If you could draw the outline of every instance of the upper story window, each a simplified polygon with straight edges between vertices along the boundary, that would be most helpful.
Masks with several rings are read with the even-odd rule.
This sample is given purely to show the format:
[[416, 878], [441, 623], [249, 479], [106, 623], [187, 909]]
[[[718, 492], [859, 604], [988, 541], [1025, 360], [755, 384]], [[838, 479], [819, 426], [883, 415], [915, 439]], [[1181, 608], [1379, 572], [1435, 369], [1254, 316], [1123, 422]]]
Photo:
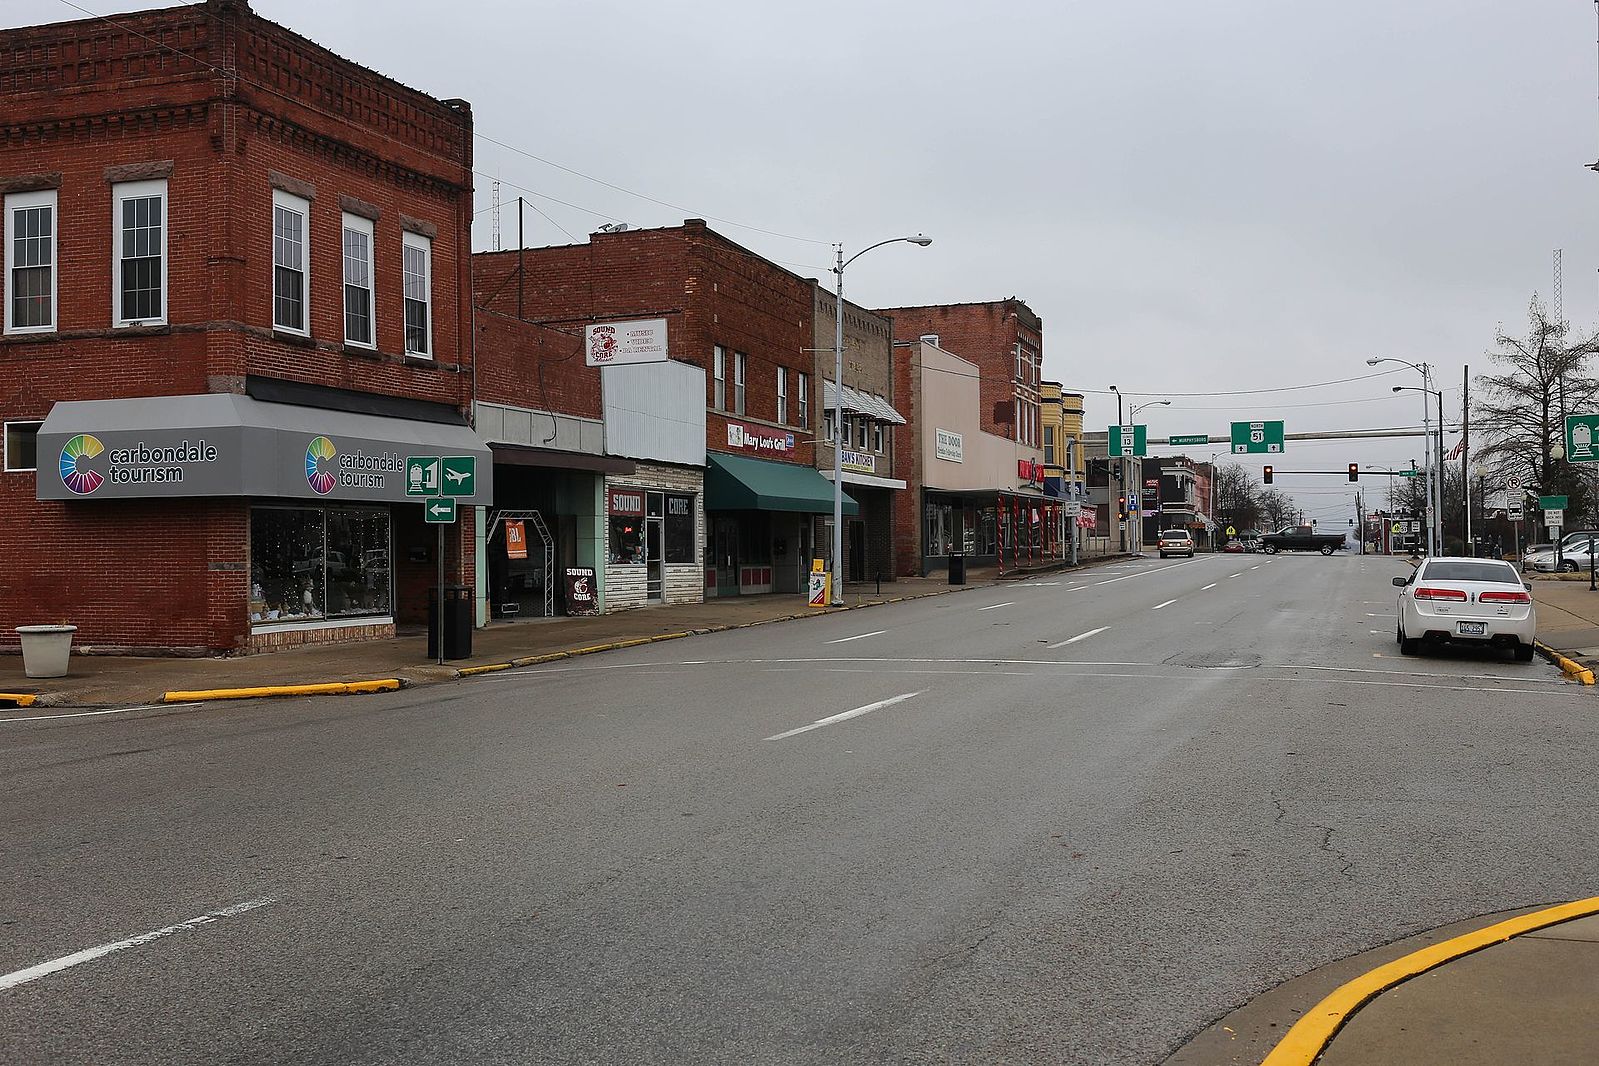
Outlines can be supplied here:
[[343, 218], [344, 339], [347, 344], [368, 348], [375, 347], [373, 276], [374, 227], [371, 220], [346, 213]]
[[864, 415], [860, 415], [857, 419], [857, 447], [864, 452], [868, 447], [870, 426], [870, 420]]
[[37, 469], [37, 435], [43, 421], [11, 421], [4, 424], [4, 470], [8, 472], [31, 471]]
[[4, 198], [5, 274], [6, 293], [4, 327], [6, 333], [44, 332], [56, 329], [56, 213], [57, 195], [54, 189], [9, 195]]
[[825, 408], [823, 414], [824, 423], [823, 432], [823, 436], [826, 441], [831, 442], [835, 440], [836, 433], [835, 412], [833, 408]]
[[431, 242], [428, 237], [408, 232], [404, 234], [404, 254], [403, 267], [405, 346], [406, 353], [431, 358]]
[[712, 405], [715, 410], [726, 411], [726, 352], [722, 346], [714, 346], [713, 353], [713, 369], [712, 384], [713, 388]]
[[786, 367], [778, 366], [776, 372], [777, 422], [786, 426], [788, 420], [788, 372]]
[[113, 186], [114, 324], [120, 326], [140, 324], [163, 324], [166, 320], [166, 217], [167, 183], [165, 179], [117, 184]]
[[872, 429], [873, 451], [878, 454], [883, 454], [885, 449], [885, 425], [881, 422], [874, 422]]
[[1045, 425], [1043, 429], [1043, 440], [1044, 462], [1046, 466], [1056, 466], [1054, 426]]
[[742, 415], [746, 413], [746, 388], [747, 354], [741, 353], [735, 353], [735, 376], [734, 387], [735, 413]]
[[809, 428], [809, 375], [801, 371], [798, 375], [798, 415], [797, 424], [803, 428]]
[[304, 335], [309, 334], [307, 301], [308, 285], [308, 265], [307, 244], [309, 225], [309, 201], [280, 190], [273, 191], [273, 324], [275, 328]]

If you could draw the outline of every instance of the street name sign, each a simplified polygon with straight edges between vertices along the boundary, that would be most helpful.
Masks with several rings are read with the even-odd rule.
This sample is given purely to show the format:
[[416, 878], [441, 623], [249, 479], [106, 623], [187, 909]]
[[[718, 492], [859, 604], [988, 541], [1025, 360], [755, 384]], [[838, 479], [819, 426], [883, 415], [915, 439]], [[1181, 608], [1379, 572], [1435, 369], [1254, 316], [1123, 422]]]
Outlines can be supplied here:
[[1143, 425], [1109, 426], [1107, 438], [1109, 448], [1108, 455], [1113, 458], [1128, 457], [1147, 457], [1147, 426]]
[[1209, 443], [1209, 434], [1198, 434], [1196, 435], [1173, 435], [1168, 437], [1168, 443], [1173, 446], [1188, 445], [1200, 445]]
[[469, 497], [475, 495], [476, 469], [476, 456], [445, 456], [440, 459], [442, 495], [449, 497]]
[[1568, 461], [1575, 463], [1599, 462], [1599, 414], [1574, 414], [1567, 416], [1565, 421], [1566, 453]]
[[1235, 422], [1231, 424], [1231, 444], [1233, 454], [1280, 453], [1284, 451], [1284, 423], [1280, 421], [1261, 421], [1259, 422]]
[[1564, 495], [1556, 496], [1539, 496], [1539, 508], [1544, 511], [1559, 510], [1564, 511], [1569, 505], [1568, 496]]
[[454, 524], [457, 520], [457, 514], [456, 501], [452, 496], [427, 500], [424, 507], [426, 522], [430, 524]]
[[1397, 475], [1404, 477], [1414, 477], [1421, 476], [1421, 471], [1412, 469], [1410, 470], [1403, 470], [1397, 471]]

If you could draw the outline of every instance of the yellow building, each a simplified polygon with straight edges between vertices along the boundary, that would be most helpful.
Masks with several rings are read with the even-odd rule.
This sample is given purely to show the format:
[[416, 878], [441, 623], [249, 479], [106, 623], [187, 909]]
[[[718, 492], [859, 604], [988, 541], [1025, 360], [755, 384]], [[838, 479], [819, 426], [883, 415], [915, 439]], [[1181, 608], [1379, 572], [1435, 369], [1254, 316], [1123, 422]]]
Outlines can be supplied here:
[[[1042, 381], [1040, 385], [1040, 418], [1044, 456], [1046, 495], [1069, 499], [1083, 499], [1086, 467], [1082, 446], [1084, 404], [1082, 394], [1063, 390], [1060, 382]], [[1073, 460], [1074, 469], [1068, 470], [1067, 463]], [[1080, 486], [1074, 495], [1070, 485]]]

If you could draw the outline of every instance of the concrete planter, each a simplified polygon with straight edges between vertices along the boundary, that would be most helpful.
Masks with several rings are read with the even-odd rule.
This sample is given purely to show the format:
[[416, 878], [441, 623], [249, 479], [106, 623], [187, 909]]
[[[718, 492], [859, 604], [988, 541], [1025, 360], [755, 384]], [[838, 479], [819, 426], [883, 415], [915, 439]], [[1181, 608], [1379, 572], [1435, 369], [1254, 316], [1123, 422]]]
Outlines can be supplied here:
[[19, 634], [25, 673], [28, 678], [48, 678], [61, 677], [67, 675], [72, 641], [78, 627], [71, 625], [29, 625], [16, 627], [15, 631]]

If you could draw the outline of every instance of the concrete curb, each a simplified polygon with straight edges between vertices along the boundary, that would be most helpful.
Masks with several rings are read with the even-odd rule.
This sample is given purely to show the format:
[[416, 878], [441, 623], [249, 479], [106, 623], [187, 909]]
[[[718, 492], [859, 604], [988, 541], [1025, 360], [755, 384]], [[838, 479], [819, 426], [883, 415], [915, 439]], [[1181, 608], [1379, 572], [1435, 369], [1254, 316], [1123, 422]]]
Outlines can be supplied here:
[[407, 684], [402, 680], [394, 678], [359, 681], [259, 687], [164, 692], [162, 702], [170, 703], [295, 696], [356, 694], [398, 690]]
[[1595, 676], [1592, 670], [1541, 642], [1534, 642], [1534, 648], [1549, 661], [1559, 667], [1567, 678], [1587, 686], [1595, 686]]
[[1539, 929], [1599, 913], [1599, 896], [1531, 912], [1470, 932], [1411, 953], [1350, 980], [1325, 997], [1293, 1025], [1262, 1062], [1260, 1066], [1312, 1066], [1352, 1015], [1381, 993], [1405, 981], [1464, 956]]
[[18, 707], [31, 707], [38, 701], [38, 697], [32, 694], [14, 693], [0, 693], [0, 704], [8, 704]]

